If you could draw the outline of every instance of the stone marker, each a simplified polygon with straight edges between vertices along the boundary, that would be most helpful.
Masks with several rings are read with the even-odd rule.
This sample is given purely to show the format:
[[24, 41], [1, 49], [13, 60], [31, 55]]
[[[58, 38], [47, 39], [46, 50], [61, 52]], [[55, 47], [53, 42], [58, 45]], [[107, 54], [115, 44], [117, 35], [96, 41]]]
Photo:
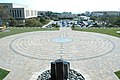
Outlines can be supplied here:
[[70, 63], [65, 61], [61, 59], [57, 59], [57, 60], [54, 61], [56, 62], [51, 62], [51, 80], [67, 80], [69, 76]]

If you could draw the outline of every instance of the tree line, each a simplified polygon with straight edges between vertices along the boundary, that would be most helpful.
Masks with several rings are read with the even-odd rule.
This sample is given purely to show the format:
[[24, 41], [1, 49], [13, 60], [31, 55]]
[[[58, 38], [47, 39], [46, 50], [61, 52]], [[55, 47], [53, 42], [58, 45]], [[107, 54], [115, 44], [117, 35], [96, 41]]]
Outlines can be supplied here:
[[120, 27], [120, 16], [114, 16], [107, 15], [103, 16], [91, 16], [90, 19], [94, 21], [97, 21], [98, 25], [98, 27]]

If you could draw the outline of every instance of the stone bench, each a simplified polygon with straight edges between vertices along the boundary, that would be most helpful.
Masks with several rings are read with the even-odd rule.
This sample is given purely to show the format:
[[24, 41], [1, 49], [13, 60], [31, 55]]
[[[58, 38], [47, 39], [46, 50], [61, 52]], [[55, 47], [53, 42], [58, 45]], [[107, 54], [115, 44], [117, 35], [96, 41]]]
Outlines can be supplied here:
[[0, 31], [3, 31], [3, 27], [0, 27]]
[[6, 26], [1, 26], [0, 29], [0, 31], [4, 31], [6, 28]]
[[120, 34], [120, 31], [116, 31], [117, 34]]

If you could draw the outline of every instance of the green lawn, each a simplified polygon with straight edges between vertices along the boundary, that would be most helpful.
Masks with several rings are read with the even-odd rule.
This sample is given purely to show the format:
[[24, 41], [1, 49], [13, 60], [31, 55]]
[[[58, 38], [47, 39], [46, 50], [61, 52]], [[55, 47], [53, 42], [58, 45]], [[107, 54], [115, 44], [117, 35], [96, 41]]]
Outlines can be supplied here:
[[74, 30], [80, 31], [93, 32], [106, 34], [118, 37], [120, 37], [120, 34], [117, 34], [116, 31], [120, 31], [120, 29], [115, 28], [113, 29], [114, 28], [110, 29], [106, 28], [107, 29], [102, 29], [94, 28], [96, 29], [90, 28], [86, 28], [82, 29], [75, 27], [77, 28], [73, 29]]
[[114, 73], [118, 76], [119, 80], [120, 78], [120, 71], [118, 71]]
[[11, 35], [21, 33], [35, 31], [46, 31], [55, 30], [59, 30], [59, 28], [51, 28], [47, 29], [43, 28], [10, 28], [7, 30], [10, 30], [10, 32], [0, 32], [0, 38]]
[[10, 71], [7, 71], [0, 68], [0, 80], [2, 80], [7, 76]]

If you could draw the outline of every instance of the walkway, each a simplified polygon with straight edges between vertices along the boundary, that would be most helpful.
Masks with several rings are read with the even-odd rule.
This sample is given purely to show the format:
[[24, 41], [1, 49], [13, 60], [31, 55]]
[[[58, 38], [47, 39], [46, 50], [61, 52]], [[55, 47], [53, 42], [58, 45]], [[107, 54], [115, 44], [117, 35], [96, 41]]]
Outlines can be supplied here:
[[4, 68], [11, 71], [10, 74], [3, 80], [30, 80], [34, 73], [39, 72], [37, 73], [50, 69], [50, 63], [55, 60], [62, 57], [71, 63], [71, 68], [78, 71], [79, 72], [87, 79], [85, 80], [120, 80], [115, 76], [114, 72], [120, 70], [120, 38], [115, 37], [103, 34], [89, 32], [73, 31], [69, 28], [61, 28], [60, 31], [43, 31], [33, 32], [23, 33], [6, 37], [0, 39], [0, 67]]

